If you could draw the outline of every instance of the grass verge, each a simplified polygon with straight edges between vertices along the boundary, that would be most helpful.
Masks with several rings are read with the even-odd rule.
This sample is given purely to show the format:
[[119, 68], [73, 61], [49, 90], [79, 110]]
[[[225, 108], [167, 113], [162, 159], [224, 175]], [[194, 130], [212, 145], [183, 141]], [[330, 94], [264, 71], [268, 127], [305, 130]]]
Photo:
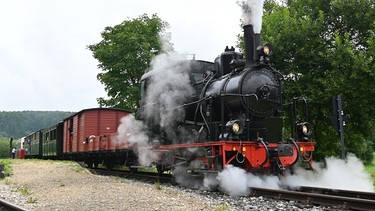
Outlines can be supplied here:
[[3, 164], [4, 164], [4, 172], [9, 175], [11, 172], [12, 171], [11, 166], [14, 160], [12, 159], [0, 159], [0, 163]]
[[375, 157], [374, 155], [372, 163], [368, 165], [365, 166], [365, 170], [371, 175], [371, 178], [373, 182], [373, 189], [375, 192]]

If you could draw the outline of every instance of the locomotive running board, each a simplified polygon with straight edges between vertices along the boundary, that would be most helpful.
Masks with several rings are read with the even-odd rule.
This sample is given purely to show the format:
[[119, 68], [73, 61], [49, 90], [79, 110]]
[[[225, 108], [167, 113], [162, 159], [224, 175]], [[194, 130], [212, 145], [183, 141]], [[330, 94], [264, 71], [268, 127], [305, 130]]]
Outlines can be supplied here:
[[205, 169], [199, 170], [195, 170], [194, 168], [194, 172], [208, 174], [217, 174], [221, 171], [215, 170], [203, 170]]

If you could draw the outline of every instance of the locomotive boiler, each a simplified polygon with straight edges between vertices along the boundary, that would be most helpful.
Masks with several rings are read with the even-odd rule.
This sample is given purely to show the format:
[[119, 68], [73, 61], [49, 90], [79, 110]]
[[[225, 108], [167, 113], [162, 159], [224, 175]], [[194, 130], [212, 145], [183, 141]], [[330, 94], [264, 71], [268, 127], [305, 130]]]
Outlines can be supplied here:
[[[276, 134], [271, 130], [280, 130], [281, 136], [281, 128], [274, 128], [281, 119], [273, 118], [279, 116], [281, 109], [282, 100], [281, 91], [281, 74], [269, 65], [268, 56], [272, 55], [272, 48], [270, 44], [260, 45], [260, 35], [253, 33], [251, 24], [244, 27], [246, 52], [247, 54], [246, 60], [241, 59], [242, 55], [229, 49], [215, 60], [219, 67], [220, 77], [206, 87], [204, 96], [208, 99], [204, 105], [205, 111], [213, 116], [209, 117], [220, 126], [219, 132], [225, 139], [225, 135], [230, 135], [230, 132], [234, 132], [245, 140], [255, 140], [257, 136], [266, 137], [266, 130], [269, 134]], [[267, 124], [273, 122], [272, 127], [266, 128]], [[229, 131], [234, 124], [235, 131]], [[267, 137], [274, 139], [277, 137]]]
[[[308, 137], [312, 132], [312, 125], [306, 121], [308, 117], [302, 118], [296, 112], [298, 98], [292, 100], [291, 123], [291, 135], [287, 138], [283, 137], [283, 121], [281, 114], [283, 105], [282, 92], [282, 74], [272, 67], [269, 61], [269, 56], [274, 52], [271, 44], [261, 44], [261, 35], [254, 33], [252, 25], [245, 25], [244, 30], [244, 39], [246, 55], [246, 59], [243, 58], [243, 54], [229, 47], [212, 62], [195, 60], [187, 61], [180, 61], [174, 71], [189, 74], [192, 93], [184, 98], [175, 99], [178, 103], [172, 107], [160, 106], [167, 110], [162, 110], [150, 117], [146, 114], [149, 107], [159, 107], [163, 100], [156, 98], [153, 102], [147, 101], [150, 88], [158, 73], [152, 71], [142, 76], [142, 97], [140, 104], [139, 117], [152, 129], [155, 139], [162, 140], [160, 147], [168, 152], [161, 157], [172, 157], [158, 164], [161, 169], [170, 169], [167, 167], [179, 165], [174, 158], [183, 158], [185, 164], [197, 160], [202, 161], [201, 169], [219, 170], [229, 165], [241, 167], [248, 171], [273, 173], [278, 174], [297, 163], [299, 157], [311, 165], [311, 155], [314, 150], [314, 144]], [[183, 115], [173, 115], [177, 118], [172, 124], [167, 126], [158, 123], [163, 113], [172, 110], [181, 110], [182, 107]], [[164, 83], [166, 89], [171, 86]]]

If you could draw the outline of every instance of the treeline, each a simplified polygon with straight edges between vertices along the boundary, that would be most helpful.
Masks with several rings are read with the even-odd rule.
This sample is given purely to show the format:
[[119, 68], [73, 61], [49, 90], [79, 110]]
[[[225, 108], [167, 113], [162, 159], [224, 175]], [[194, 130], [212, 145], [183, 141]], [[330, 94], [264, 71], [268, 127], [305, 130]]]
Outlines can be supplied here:
[[0, 138], [11, 138], [17, 139], [27, 135], [39, 129], [45, 128], [61, 121], [65, 118], [70, 116], [75, 113], [73, 112], [49, 111], [18, 111], [6, 112], [2, 111], [4, 112], [0, 112]]

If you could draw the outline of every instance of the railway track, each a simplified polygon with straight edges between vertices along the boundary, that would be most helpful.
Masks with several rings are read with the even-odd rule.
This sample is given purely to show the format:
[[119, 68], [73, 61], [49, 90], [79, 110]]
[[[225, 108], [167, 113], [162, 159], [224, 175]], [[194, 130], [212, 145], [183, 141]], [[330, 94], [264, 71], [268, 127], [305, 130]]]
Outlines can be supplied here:
[[[317, 205], [333, 206], [339, 209], [368, 210], [375, 210], [375, 193], [371, 192], [363, 192], [347, 190], [331, 189], [316, 187], [301, 186], [299, 190], [281, 190], [262, 188], [252, 187], [250, 196], [260, 196], [273, 198], [279, 200], [298, 201], [303, 203], [307, 203]], [[110, 175], [150, 182], [173, 183], [172, 175], [168, 174], [162, 174], [142, 172], [118, 171], [119, 170], [109, 171], [105, 169], [88, 169], [93, 173], [103, 175]]]
[[375, 193], [373, 192], [365, 192], [348, 190], [344, 190], [330, 189], [318, 187], [301, 186], [300, 190], [298, 191], [305, 192], [321, 194], [332, 195], [346, 197], [364, 199], [375, 200]]
[[0, 199], [0, 211], [27, 211], [27, 209], [21, 207], [5, 200], [1, 198]]
[[95, 169], [91, 169], [87, 168], [91, 173], [99, 175], [103, 175], [114, 176], [131, 179], [136, 179], [142, 181], [150, 182], [171, 183], [172, 181], [172, 176], [169, 174], [161, 174], [149, 172], [134, 172], [126, 170], [112, 170], [110, 171], [106, 169], [101, 169], [99, 168]]
[[288, 200], [293, 200], [312, 204], [321, 205], [325, 205], [338, 207], [343, 209], [366, 210], [375, 210], [375, 193], [363, 192], [351, 191], [345, 190], [331, 189], [311, 187], [301, 187], [301, 189], [297, 191], [285, 190], [279, 190], [263, 188], [257, 188], [253, 187], [251, 192], [251, 196], [265, 196], [277, 199]]

